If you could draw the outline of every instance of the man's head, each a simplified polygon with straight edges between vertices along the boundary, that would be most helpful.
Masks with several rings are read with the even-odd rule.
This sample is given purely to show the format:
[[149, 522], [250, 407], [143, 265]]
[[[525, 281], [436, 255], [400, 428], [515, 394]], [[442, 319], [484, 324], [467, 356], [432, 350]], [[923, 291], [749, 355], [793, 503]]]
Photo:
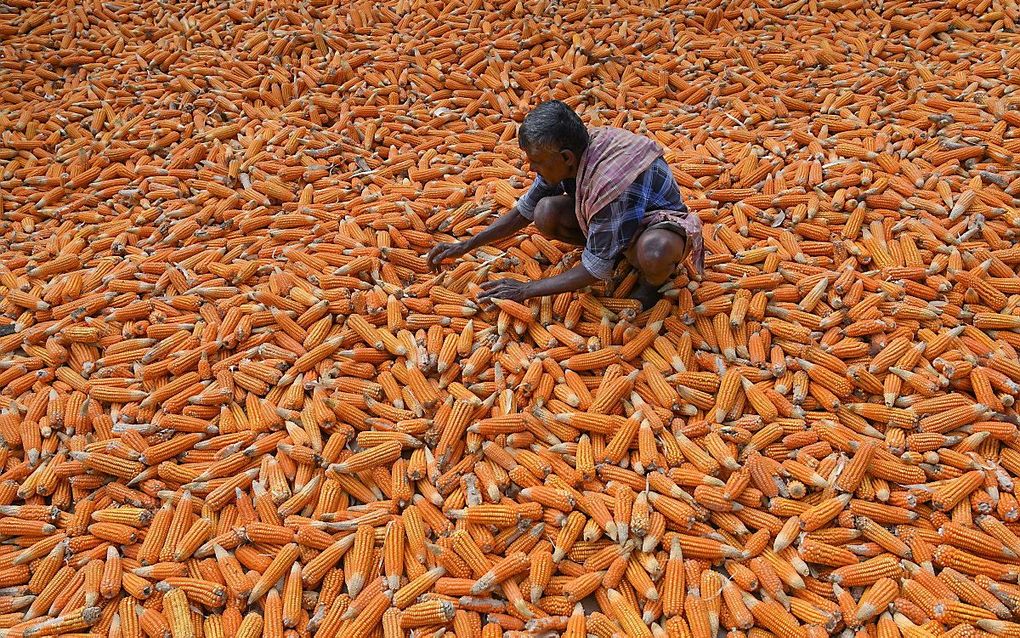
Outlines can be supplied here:
[[566, 179], [576, 177], [580, 157], [589, 144], [589, 138], [587, 130], [580, 118], [569, 106], [559, 100], [550, 100], [537, 105], [524, 119], [519, 129], [518, 135], [520, 147], [527, 154], [530, 165], [547, 183], [554, 184]]

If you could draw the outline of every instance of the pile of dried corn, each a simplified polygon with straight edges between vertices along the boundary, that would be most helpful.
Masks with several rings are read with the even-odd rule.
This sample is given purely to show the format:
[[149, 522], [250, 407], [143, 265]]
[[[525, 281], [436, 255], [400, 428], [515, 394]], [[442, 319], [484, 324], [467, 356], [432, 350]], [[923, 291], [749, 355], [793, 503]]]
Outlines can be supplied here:
[[[0, 588], [0, 636], [394, 636], [406, 634], [614, 636], [822, 636], [845, 628], [865, 636], [1020, 635], [1020, 515], [1014, 479], [1020, 472], [1020, 444], [1014, 402], [1020, 391], [1020, 248], [1013, 247], [1020, 189], [1015, 4], [1004, 0], [724, 2], [466, 2], [89, 2], [8, 0], [0, 11], [0, 312], [21, 331], [0, 339]], [[483, 250], [438, 277], [427, 274], [422, 255], [438, 238], [465, 237], [510, 205], [528, 181], [514, 140], [517, 121], [538, 99], [565, 98], [589, 123], [622, 125], [660, 140], [691, 207], [705, 220], [709, 272], [697, 286], [679, 277], [667, 301], [640, 315], [625, 298], [632, 277], [606, 291], [482, 309], [473, 301], [479, 282], [504, 273], [535, 278], [562, 270], [567, 250], [534, 234]], [[592, 594], [599, 609], [585, 616], [577, 602]]]

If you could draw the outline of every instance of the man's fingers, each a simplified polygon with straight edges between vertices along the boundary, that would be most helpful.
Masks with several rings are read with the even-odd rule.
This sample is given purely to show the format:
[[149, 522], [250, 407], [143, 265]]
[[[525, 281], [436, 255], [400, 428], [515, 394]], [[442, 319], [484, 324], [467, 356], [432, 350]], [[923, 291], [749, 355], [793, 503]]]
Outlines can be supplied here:
[[506, 298], [508, 294], [512, 292], [514, 289], [503, 281], [497, 281], [493, 282], [485, 282], [491, 284], [478, 298], [481, 301], [496, 299]]
[[478, 297], [481, 298], [490, 297], [502, 291], [504, 287], [497, 282], [487, 282], [482, 285], [483, 294]]
[[437, 270], [443, 260], [449, 256], [453, 247], [445, 243], [439, 243], [429, 253], [427, 257], [427, 263], [432, 270]]

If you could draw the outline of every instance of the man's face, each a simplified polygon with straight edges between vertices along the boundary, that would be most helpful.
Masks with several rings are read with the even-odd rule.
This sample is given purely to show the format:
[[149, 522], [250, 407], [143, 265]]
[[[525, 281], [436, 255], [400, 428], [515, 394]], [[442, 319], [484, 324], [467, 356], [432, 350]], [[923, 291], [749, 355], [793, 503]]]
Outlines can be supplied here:
[[549, 184], [557, 184], [566, 179], [576, 177], [577, 161], [573, 152], [569, 150], [557, 150], [550, 148], [534, 148], [526, 150], [529, 166]]

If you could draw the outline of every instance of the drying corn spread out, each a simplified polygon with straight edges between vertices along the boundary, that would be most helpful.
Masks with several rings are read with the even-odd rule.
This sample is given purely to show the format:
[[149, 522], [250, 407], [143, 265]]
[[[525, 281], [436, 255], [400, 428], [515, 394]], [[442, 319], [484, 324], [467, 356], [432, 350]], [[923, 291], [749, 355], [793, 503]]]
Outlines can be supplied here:
[[[445, 1], [4, 1], [0, 7], [0, 321], [14, 331], [0, 341], [0, 638], [106, 636], [118, 638], [509, 636], [750, 638], [1020, 636], [1020, 436], [1015, 401], [1020, 391], [1020, 199], [1020, 61], [1015, 0]], [[633, 272], [583, 292], [517, 302], [478, 303], [479, 285], [493, 278], [552, 276], [574, 265], [580, 251], [543, 238], [533, 227], [430, 273], [423, 257], [436, 242], [468, 238], [513, 204], [533, 180], [516, 141], [518, 121], [543, 99], [563, 99], [590, 126], [617, 126], [657, 140], [690, 208], [704, 223], [705, 273], [683, 267], [648, 312], [629, 299]]]

